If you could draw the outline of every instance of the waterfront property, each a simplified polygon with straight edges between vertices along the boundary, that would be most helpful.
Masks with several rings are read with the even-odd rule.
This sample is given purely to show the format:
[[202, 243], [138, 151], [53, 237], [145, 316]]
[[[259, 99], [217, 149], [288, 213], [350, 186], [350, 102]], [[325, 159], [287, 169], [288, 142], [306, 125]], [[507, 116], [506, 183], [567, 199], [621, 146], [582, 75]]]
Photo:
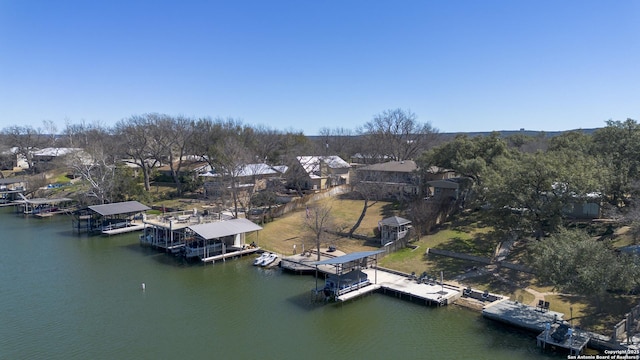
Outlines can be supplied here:
[[78, 232], [96, 233], [100, 233], [104, 235], [111, 235], [128, 232], [137, 231], [144, 229], [144, 225], [142, 221], [145, 212], [151, 208], [136, 201], [122, 202], [90, 206], [87, 208], [75, 211], [73, 221], [73, 229]]
[[27, 199], [20, 191], [18, 194], [21, 198], [21, 200], [16, 200], [12, 202], [16, 207], [16, 212], [28, 215], [35, 215], [39, 217], [47, 217], [59, 213], [65, 213], [73, 211], [75, 209], [70, 204], [74, 201], [69, 198], [41, 198]]
[[198, 212], [195, 208], [191, 211], [185, 211], [169, 212], [156, 215], [147, 214], [143, 219], [144, 231], [140, 238], [141, 243], [176, 254], [182, 251], [188, 239], [193, 236], [189, 226], [232, 219], [230, 216], [219, 213], [210, 212], [206, 210], [203, 212]]
[[234, 219], [230, 220], [188, 226], [189, 230], [193, 232], [193, 236], [187, 239], [184, 248], [184, 255], [187, 259], [198, 258], [204, 262], [216, 262], [214, 261], [251, 253], [257, 251], [258, 247], [254, 244], [249, 245], [245, 243], [246, 234], [252, 232], [261, 230], [262, 227], [246, 219]]
[[4, 178], [0, 179], [0, 204], [7, 204], [13, 201], [20, 199], [19, 195], [22, 195], [26, 186], [26, 181], [20, 178], [15, 177], [11, 178]]
[[564, 314], [559, 312], [551, 311], [544, 308], [534, 307], [515, 301], [504, 299], [505, 300], [493, 302], [483, 308], [482, 315], [486, 318], [521, 328], [530, 331], [538, 333], [546, 328], [547, 323], [562, 322]]
[[296, 255], [283, 259], [281, 267], [296, 272], [308, 272], [313, 269], [326, 277], [324, 287], [319, 287], [316, 280], [315, 295], [321, 295], [325, 299], [344, 302], [378, 290], [398, 296], [422, 302], [428, 305], [447, 305], [460, 297], [460, 291], [458, 287], [448, 285], [433, 278], [426, 281], [410, 275], [377, 266], [377, 255], [384, 252], [384, 250], [351, 253], [335, 257], [327, 256], [324, 252], [325, 260], [311, 262], [305, 259], [307, 254]]

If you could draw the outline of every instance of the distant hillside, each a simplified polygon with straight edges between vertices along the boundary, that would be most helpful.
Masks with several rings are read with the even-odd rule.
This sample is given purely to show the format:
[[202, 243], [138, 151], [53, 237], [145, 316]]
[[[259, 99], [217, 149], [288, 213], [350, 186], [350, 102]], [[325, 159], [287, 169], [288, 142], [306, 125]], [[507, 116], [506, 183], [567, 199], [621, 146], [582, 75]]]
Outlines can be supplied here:
[[[527, 130], [523, 129], [519, 130], [506, 130], [494, 131], [499, 133], [503, 137], [507, 137], [513, 135], [520, 134], [528, 136], [535, 137], [543, 134], [547, 137], [552, 137], [557, 136], [563, 133], [574, 131], [580, 131], [586, 134], [591, 134], [600, 128], [592, 128], [590, 129], [578, 129], [562, 131], [551, 131], [549, 132], [545, 131]], [[445, 132], [439, 133], [445, 138], [453, 138], [458, 135], [466, 135], [470, 137], [483, 136], [487, 136], [494, 132], [492, 131], [485, 132]], [[326, 138], [326, 136], [312, 135], [306, 137], [310, 139], [310, 140], [315, 141], [320, 141]], [[360, 135], [352, 135], [354, 138]]]
[[[499, 133], [503, 137], [507, 137], [512, 135], [521, 134], [527, 136], [535, 137], [543, 134], [547, 137], [552, 137], [557, 136], [563, 133], [574, 131], [580, 131], [586, 134], [591, 134], [599, 128], [593, 128], [591, 129], [578, 129], [562, 131], [553, 131], [549, 132], [545, 131], [527, 130], [523, 129], [519, 130], [506, 130], [494, 131]], [[487, 136], [494, 132], [488, 131], [490, 132], [462, 132], [440, 133], [446, 137], [454, 137], [458, 135], [466, 135], [470, 137], [481, 136]]]

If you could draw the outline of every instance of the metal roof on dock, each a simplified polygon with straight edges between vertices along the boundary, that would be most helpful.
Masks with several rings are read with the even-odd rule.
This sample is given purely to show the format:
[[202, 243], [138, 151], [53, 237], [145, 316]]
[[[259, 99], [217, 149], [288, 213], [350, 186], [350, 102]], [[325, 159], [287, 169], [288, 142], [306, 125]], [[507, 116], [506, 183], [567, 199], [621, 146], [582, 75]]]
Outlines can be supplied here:
[[205, 239], [211, 239], [255, 231], [261, 230], [262, 227], [246, 219], [233, 219], [224, 221], [189, 226], [189, 228]]
[[356, 252], [337, 257], [324, 260], [317, 262], [311, 263], [311, 265], [333, 265], [344, 264], [353, 261], [361, 259], [367, 257], [376, 255], [385, 252], [385, 250], [375, 250], [377, 251], [372, 251]]
[[133, 213], [145, 211], [150, 209], [149, 207], [140, 203], [136, 201], [129, 201], [125, 202], [121, 202], [108, 204], [89, 206], [88, 208], [103, 216], [107, 216], [112, 215]]

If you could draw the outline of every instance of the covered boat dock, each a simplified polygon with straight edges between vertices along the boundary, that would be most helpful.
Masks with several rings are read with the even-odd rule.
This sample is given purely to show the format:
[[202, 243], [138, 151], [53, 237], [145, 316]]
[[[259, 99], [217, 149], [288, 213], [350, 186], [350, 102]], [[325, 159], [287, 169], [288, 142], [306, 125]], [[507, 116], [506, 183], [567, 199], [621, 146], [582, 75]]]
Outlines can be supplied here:
[[218, 260], [224, 260], [228, 258], [252, 253], [259, 250], [258, 246], [248, 245], [245, 242], [246, 234], [254, 231], [258, 231], [263, 228], [249, 220], [240, 218], [223, 221], [188, 226], [193, 233], [195, 235], [185, 243], [184, 254], [186, 258], [198, 258], [203, 262], [214, 262]]
[[40, 217], [47, 217], [55, 214], [73, 212], [74, 208], [70, 206], [74, 199], [66, 198], [40, 198], [28, 199], [21, 193], [17, 193], [22, 199], [11, 202], [16, 206], [16, 212], [28, 215], [34, 215]]
[[144, 229], [144, 225], [142, 221], [145, 215], [144, 212], [151, 208], [136, 201], [122, 202], [90, 206], [84, 209], [74, 212], [73, 229], [78, 232], [99, 233], [106, 235], [111, 235], [134, 231], [138, 231]]
[[142, 219], [145, 226], [143, 234], [140, 235], [141, 244], [145, 244], [174, 254], [183, 250], [188, 238], [193, 236], [193, 232], [189, 230], [189, 226], [221, 221], [231, 219], [231, 217], [218, 213], [213, 213], [206, 210], [203, 212], [198, 212], [195, 208], [190, 211], [182, 211], [168, 212], [156, 215], [147, 215]]
[[8, 205], [12, 202], [20, 199], [20, 195], [22, 195], [26, 187], [26, 180], [16, 177], [10, 178], [4, 178], [0, 179], [0, 205]]
[[[377, 263], [377, 255], [384, 252], [384, 250], [370, 251], [356, 252], [312, 263], [319, 272], [319, 267], [325, 267], [324, 272], [328, 274], [323, 288], [319, 290], [318, 283], [318, 278], [316, 275], [316, 284], [315, 293], [321, 292], [327, 298], [332, 298], [337, 301], [343, 301], [353, 297], [346, 294], [357, 292], [363, 294], [378, 288], [378, 286], [371, 286], [377, 284], [377, 277], [378, 273], [375, 266]], [[373, 267], [372, 278], [362, 270]]]
[[[411, 275], [377, 266], [377, 255], [384, 252], [384, 250], [377, 250], [351, 253], [341, 256], [332, 257], [323, 252], [323, 257], [330, 256], [320, 261], [310, 261], [305, 259], [305, 254], [291, 256], [283, 259], [280, 267], [298, 273], [307, 273], [313, 268], [316, 272], [316, 287], [312, 290], [315, 298], [344, 302], [377, 291], [429, 305], [446, 305], [461, 297], [461, 290], [456, 286], [444, 284], [442, 280], [438, 281], [434, 278], [429, 281], [424, 281]], [[326, 275], [324, 287], [318, 285], [318, 274]]]

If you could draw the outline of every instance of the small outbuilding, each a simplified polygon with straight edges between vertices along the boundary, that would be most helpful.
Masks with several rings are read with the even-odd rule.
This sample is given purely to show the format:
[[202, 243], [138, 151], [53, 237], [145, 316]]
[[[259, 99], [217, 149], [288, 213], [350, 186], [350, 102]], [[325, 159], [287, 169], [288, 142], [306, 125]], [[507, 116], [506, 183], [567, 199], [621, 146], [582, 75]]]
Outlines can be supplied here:
[[397, 216], [393, 216], [385, 219], [379, 222], [379, 227], [381, 239], [381, 245], [385, 245], [385, 244], [399, 240], [405, 237], [408, 233], [411, 228], [412, 228], [411, 221]]

